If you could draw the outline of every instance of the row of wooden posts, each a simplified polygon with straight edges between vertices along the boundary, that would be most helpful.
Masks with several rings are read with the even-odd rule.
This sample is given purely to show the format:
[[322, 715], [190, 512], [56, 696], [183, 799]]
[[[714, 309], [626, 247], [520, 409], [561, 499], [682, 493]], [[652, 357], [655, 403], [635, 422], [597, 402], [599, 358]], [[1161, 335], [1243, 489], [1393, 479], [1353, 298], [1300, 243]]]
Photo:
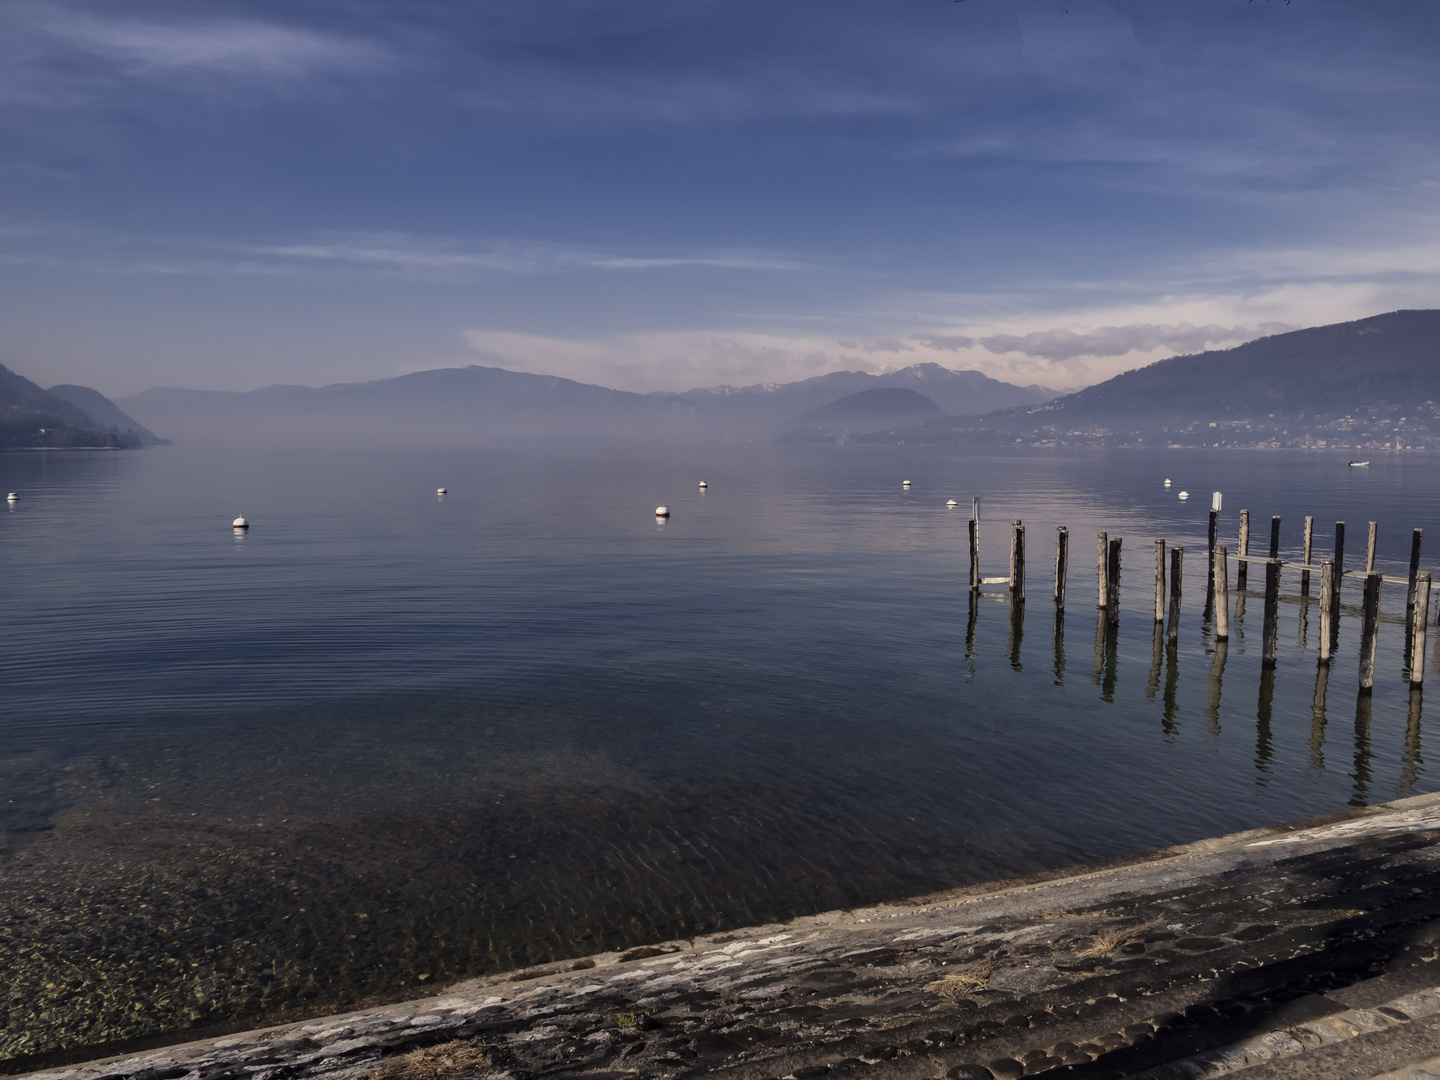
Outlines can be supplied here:
[[[1281, 568], [1299, 569], [1301, 596], [1309, 597], [1312, 572], [1320, 576], [1319, 664], [1329, 666], [1337, 642], [1342, 578], [1364, 579], [1359, 674], [1361, 692], [1369, 692], [1373, 686], [1382, 583], [1407, 584], [1407, 625], [1410, 686], [1422, 685], [1432, 582], [1430, 573], [1419, 569], [1423, 529], [1413, 529], [1409, 578], [1384, 575], [1374, 569], [1377, 525], [1370, 521], [1365, 570], [1344, 571], [1345, 522], [1336, 522], [1334, 556], [1313, 563], [1313, 517], [1305, 517], [1303, 560], [1297, 564], [1279, 558], [1281, 517], [1272, 517], [1268, 556], [1250, 555], [1250, 511], [1241, 510], [1235, 587], [1242, 593], [1246, 590], [1250, 562], [1265, 565], [1262, 667], [1275, 667]], [[984, 578], [980, 575], [978, 514], [969, 521], [970, 590], [979, 593], [985, 585], [1006, 585], [1011, 600], [1024, 603], [1026, 586], [1026, 529], [1021, 519], [1012, 520], [1008, 575]], [[1217, 544], [1219, 509], [1210, 510], [1206, 615], [1214, 614], [1214, 637], [1217, 642], [1229, 641], [1229, 547]], [[1122, 537], [1100, 532], [1097, 537], [1097, 608], [1105, 610], [1107, 620], [1117, 624]], [[1168, 618], [1167, 639], [1172, 644], [1178, 640], [1183, 572], [1184, 548], [1176, 545], [1169, 552]], [[1070, 546], [1068, 528], [1060, 526], [1057, 531], [1053, 598], [1058, 618], [1065, 608]], [[1157, 625], [1167, 621], [1166, 540], [1155, 539], [1154, 618]]]

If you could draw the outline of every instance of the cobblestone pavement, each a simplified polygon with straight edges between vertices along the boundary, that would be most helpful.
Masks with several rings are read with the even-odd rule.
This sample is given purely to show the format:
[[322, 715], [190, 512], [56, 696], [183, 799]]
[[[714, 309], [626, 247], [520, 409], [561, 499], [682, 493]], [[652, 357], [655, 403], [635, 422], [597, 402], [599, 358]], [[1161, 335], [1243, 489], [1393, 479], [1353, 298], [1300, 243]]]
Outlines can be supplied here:
[[582, 1077], [876, 1078], [1003, 1080], [1025, 1076], [1165, 1080], [1242, 1073], [1244, 1080], [1314, 1077], [1440, 1078], [1440, 795], [1429, 795], [1313, 822], [1243, 833], [1160, 852], [1123, 865], [957, 892], [711, 937], [666, 943], [459, 984], [436, 997], [31, 1074], [45, 1080], [323, 1080]]

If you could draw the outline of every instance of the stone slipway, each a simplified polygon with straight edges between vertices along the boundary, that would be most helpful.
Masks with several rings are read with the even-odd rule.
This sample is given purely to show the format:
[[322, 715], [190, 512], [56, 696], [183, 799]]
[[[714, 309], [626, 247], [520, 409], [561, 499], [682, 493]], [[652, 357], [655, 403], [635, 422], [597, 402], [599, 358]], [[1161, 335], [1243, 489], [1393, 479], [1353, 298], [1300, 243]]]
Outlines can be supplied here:
[[738, 1080], [884, 1078], [1144, 1077], [1155, 1080], [1242, 1074], [1244, 1080], [1314, 1077], [1440, 1078], [1440, 795], [1427, 795], [1319, 820], [1231, 835], [1100, 867], [654, 946], [466, 982], [435, 997], [30, 1074], [46, 1080], [358, 1080], [375, 1075], [415, 1080], [452, 1076], [588, 1078], [722, 1076]]

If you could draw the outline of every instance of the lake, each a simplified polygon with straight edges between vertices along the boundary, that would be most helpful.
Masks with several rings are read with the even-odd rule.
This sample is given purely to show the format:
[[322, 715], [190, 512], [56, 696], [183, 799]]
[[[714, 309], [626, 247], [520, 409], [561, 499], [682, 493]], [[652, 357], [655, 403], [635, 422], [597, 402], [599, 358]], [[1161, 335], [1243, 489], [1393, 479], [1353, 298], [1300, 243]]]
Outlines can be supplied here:
[[[231, 452], [195, 448], [0, 455], [0, 489], [19, 494], [0, 514], [0, 686], [0, 984], [7, 985], [0, 1058], [417, 992], [464, 976], [944, 889], [1434, 790], [1423, 705], [1403, 679], [1404, 587], [1386, 586], [1374, 697], [1357, 696], [1359, 582], [1347, 582], [1337, 657], [1317, 698], [1317, 606], [1299, 603], [1297, 574], [1286, 575], [1274, 676], [1261, 672], [1259, 595], [1236, 620], [1221, 671], [1203, 609], [1209, 492], [1224, 491], [1221, 536], [1233, 549], [1239, 509], [1253, 512], [1252, 551], [1264, 553], [1271, 514], [1283, 515], [1282, 552], [1298, 558], [1303, 514], [1315, 515], [1318, 552], [1329, 552], [1335, 520], [1347, 520], [1347, 567], [1363, 565], [1366, 521], [1379, 521], [1378, 567], [1405, 575], [1414, 526], [1440, 545], [1440, 486], [1425, 454], [1349, 469], [1339, 455], [1227, 451], [975, 451], [909, 447], [613, 447]], [[981, 496], [984, 574], [1004, 575], [1011, 517], [1027, 523], [1029, 599], [1018, 614], [1002, 597], [969, 597], [966, 528], [972, 496]], [[1154, 648], [1153, 538], [1187, 547], [1183, 622], [1175, 651]], [[1096, 634], [1094, 547], [1097, 530], [1125, 536], [1119, 630]], [[1050, 599], [1056, 525], [1073, 538], [1068, 610], [1058, 627]]]

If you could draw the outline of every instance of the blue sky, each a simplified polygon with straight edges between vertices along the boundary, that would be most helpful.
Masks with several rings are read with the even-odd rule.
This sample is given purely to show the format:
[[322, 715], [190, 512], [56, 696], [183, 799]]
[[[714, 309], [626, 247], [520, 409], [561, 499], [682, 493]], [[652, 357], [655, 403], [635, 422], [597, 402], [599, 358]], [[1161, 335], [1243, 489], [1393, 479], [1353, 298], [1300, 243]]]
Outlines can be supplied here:
[[481, 362], [642, 390], [789, 380], [840, 368], [878, 370], [928, 360], [1021, 382], [1076, 387], [1164, 356], [1401, 307], [1440, 307], [1440, 4], [1381, 0], [756, 0], [357, 0], [0, 2], [0, 361], [43, 383], [82, 382], [117, 396], [157, 384], [246, 389], [277, 382], [320, 384]]

